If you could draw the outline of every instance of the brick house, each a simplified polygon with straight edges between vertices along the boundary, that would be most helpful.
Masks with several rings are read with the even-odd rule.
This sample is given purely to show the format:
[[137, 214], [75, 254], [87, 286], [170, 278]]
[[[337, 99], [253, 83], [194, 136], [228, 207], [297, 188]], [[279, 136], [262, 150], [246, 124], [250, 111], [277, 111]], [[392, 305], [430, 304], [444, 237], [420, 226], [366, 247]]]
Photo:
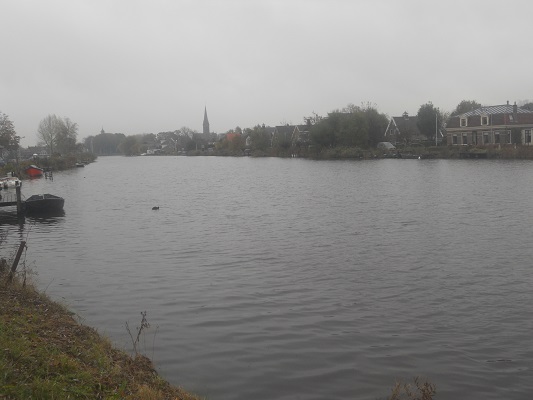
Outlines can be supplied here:
[[485, 145], [520, 144], [531, 145], [532, 141], [531, 134], [533, 130], [533, 111], [517, 107], [516, 103], [513, 105], [508, 104], [492, 106], [485, 106], [457, 116], [450, 117], [447, 124], [447, 145]]

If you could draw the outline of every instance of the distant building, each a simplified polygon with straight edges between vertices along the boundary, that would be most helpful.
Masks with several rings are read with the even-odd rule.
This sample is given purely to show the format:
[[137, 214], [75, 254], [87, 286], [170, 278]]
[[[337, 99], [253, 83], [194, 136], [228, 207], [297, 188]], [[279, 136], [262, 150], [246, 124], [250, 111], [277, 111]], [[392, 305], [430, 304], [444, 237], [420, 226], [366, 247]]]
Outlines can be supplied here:
[[210, 128], [208, 119], [207, 115], [206, 106], [204, 109], [203, 132], [203, 134], [207, 136], [208, 136], [210, 132]]
[[517, 107], [516, 103], [513, 105], [508, 104], [492, 106], [485, 106], [469, 112], [452, 117], [448, 120], [447, 127], [447, 145], [466, 145], [517, 144], [532, 145], [533, 117], [533, 111]]

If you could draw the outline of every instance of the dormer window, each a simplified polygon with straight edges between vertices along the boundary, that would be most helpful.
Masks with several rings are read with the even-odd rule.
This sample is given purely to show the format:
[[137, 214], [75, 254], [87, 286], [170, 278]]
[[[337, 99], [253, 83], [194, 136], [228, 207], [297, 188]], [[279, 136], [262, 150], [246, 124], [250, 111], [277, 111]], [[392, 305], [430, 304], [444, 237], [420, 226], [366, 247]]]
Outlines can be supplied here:
[[464, 118], [460, 118], [460, 126], [462, 127], [466, 127], [467, 125], [467, 119], [465, 116]]
[[489, 124], [489, 120], [488, 116], [481, 116], [481, 125], [487, 125]]

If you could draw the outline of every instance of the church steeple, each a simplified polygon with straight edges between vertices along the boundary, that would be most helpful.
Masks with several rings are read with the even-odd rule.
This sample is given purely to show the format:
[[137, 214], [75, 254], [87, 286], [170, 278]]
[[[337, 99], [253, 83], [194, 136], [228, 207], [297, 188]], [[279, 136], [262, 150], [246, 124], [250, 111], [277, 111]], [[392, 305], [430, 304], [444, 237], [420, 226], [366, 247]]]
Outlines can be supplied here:
[[206, 108], [205, 106], [204, 111], [203, 129], [203, 134], [209, 134], [210, 132], [209, 122], [208, 120]]

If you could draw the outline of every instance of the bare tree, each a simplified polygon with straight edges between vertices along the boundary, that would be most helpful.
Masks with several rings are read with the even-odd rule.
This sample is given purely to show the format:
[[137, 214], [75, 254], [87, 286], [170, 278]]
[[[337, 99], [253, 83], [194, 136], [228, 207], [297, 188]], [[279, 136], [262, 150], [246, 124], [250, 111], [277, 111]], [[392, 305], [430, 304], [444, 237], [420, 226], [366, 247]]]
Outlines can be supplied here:
[[78, 124], [73, 122], [67, 117], [63, 120], [59, 118], [59, 131], [57, 137], [57, 150], [61, 153], [66, 154], [74, 152], [76, 147], [76, 143], [78, 127]]
[[49, 115], [39, 122], [38, 131], [38, 137], [50, 150], [50, 155], [52, 155], [57, 142], [58, 137], [60, 134], [62, 122], [60, 118], [55, 115]]

